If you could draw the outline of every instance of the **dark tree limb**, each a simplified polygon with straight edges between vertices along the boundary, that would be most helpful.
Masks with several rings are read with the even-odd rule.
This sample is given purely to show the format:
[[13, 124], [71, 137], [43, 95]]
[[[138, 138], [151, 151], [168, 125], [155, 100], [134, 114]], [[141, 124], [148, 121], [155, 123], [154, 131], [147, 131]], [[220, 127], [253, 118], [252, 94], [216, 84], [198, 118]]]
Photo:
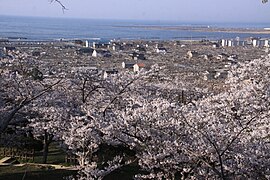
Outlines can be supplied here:
[[61, 82], [61, 80], [60, 80], [55, 83], [49, 86], [43, 90], [41, 92], [30, 98], [24, 98], [19, 104], [15, 105], [1, 115], [0, 120], [0, 134], [7, 128], [9, 124], [16, 114], [20, 110], [24, 107], [29, 104], [35, 100], [39, 98], [48, 92], [55, 86]]
[[65, 10], [68, 10], [64, 4], [59, 0], [50, 0], [51, 3], [55, 2], [59, 4], [61, 7], [64, 13]]

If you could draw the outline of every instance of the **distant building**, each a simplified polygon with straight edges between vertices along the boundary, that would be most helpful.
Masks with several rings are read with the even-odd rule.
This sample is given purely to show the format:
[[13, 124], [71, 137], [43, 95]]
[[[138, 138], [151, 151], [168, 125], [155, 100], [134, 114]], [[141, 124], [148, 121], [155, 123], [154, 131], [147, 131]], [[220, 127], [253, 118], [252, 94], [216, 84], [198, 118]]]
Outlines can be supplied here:
[[143, 67], [144, 69], [145, 65], [144, 63], [132, 63], [122, 62], [122, 66], [123, 68], [133, 70], [133, 72], [139, 72]]
[[89, 45], [89, 41], [86, 40], [85, 43], [85, 47], [87, 47], [88, 49]]
[[230, 47], [234, 46], [234, 44], [232, 40], [228, 40], [228, 47]]
[[143, 68], [145, 68], [145, 64], [141, 63], [137, 63], [133, 66], [133, 70], [134, 72], [138, 72]]
[[223, 39], [221, 41], [221, 46], [223, 47], [227, 46], [227, 40]]
[[94, 49], [88, 47], [86, 48], [81, 48], [75, 51], [79, 54], [88, 54], [92, 55], [92, 54], [94, 50]]
[[107, 49], [110, 47], [110, 44], [106, 43], [99, 43], [93, 42], [93, 48], [96, 49], [102, 48]]
[[134, 68], [132, 67], [136, 64], [134, 63], [122, 62], [122, 68], [128, 68], [126, 69], [132, 68]]
[[264, 41], [264, 47], [269, 47], [269, 40], [268, 39]]
[[129, 54], [132, 58], [134, 60], [146, 60], [145, 56], [143, 56], [145, 55], [140, 53], [134, 52]]
[[5, 53], [9, 52], [10, 51], [15, 51], [17, 49], [14, 47], [6, 46], [8, 47], [4, 47], [3, 49]]
[[113, 44], [112, 47], [113, 51], [115, 51], [124, 50], [124, 46], [123, 46], [119, 44]]
[[93, 50], [92, 56], [95, 57], [111, 57], [111, 55], [110, 51], [104, 50], [95, 50], [97, 49]]
[[258, 39], [253, 39], [252, 42], [253, 47], [257, 47], [258, 45], [258, 41], [259, 43]]
[[250, 44], [252, 44], [252, 40], [248, 40], [248, 39], [244, 41], [242, 39], [241, 41], [239, 37], [236, 37], [238, 38], [228, 40], [226, 39], [221, 39], [219, 42], [222, 47], [231, 47], [240, 46], [244, 46]]
[[215, 48], [219, 48], [220, 46], [220, 44], [216, 42], [214, 42], [213, 44], [212, 42], [212, 47]]
[[255, 47], [269, 47], [269, 43], [268, 39], [253, 38], [252, 41], [252, 46]]
[[74, 40], [74, 43], [79, 45], [83, 45], [83, 41], [81, 40]]
[[167, 49], [163, 47], [157, 47], [156, 50], [157, 53], [165, 53], [163, 54], [167, 53]]
[[189, 51], [187, 52], [187, 56], [190, 60], [192, 57], [196, 57], [199, 56], [199, 53], [196, 51]]
[[118, 71], [114, 69], [112, 70], [105, 70], [103, 73], [103, 78], [105, 79], [111, 76], [114, 76], [118, 74]]
[[139, 46], [134, 50], [137, 52], [146, 52], [146, 48], [141, 46]]

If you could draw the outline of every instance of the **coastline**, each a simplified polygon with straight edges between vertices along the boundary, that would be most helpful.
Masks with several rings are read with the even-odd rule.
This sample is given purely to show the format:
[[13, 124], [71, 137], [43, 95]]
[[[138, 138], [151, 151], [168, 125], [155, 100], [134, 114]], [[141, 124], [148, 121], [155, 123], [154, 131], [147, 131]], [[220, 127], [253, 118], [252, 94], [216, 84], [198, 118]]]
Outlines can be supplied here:
[[112, 27], [123, 28], [129, 28], [140, 29], [153, 30], [180, 31], [185, 31], [204, 32], [209, 32], [232, 33], [251, 34], [270, 34], [270, 30], [269, 30], [266, 28], [261, 29], [249, 28], [227, 28], [209, 27], [202, 27], [184, 26], [152, 26], [136, 25], [138, 26], [131, 25], [133, 26], [114, 26]]
[[[104, 42], [108, 42], [111, 40], [151, 40], [156, 41], [177, 40], [201, 40], [206, 39], [215, 41], [221, 39], [233, 39], [238, 37], [242, 40], [248, 38], [253, 37], [269, 39], [270, 37], [269, 23], [250, 24], [232, 23], [192, 23], [170, 22], [134, 21], [101, 20], [60, 19], [45, 18], [5, 17], [0, 16], [0, 41], [14, 41], [18, 42], [39, 41], [56, 41], [83, 40]], [[8, 23], [12, 21], [13, 23]]]

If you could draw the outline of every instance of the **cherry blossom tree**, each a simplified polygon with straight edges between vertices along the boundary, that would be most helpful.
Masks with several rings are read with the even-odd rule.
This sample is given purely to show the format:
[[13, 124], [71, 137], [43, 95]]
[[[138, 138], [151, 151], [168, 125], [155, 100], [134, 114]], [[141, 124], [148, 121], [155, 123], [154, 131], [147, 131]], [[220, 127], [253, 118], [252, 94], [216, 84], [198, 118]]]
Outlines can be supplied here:
[[[116, 111], [121, 110], [122, 106], [125, 106], [129, 100], [131, 100], [130, 96], [135, 97], [135, 96], [140, 97], [143, 92], [146, 92], [146, 88], [142, 88], [142, 82], [150, 78], [154, 73], [156, 76], [159, 68], [155, 67], [151, 72], [143, 72], [140, 74], [136, 74], [128, 72], [122, 73], [115, 77], [106, 79], [106, 81], [97, 79], [100, 79], [94, 75], [91, 78], [86, 76], [86, 74], [77, 74], [76, 78], [71, 80], [73, 87], [68, 93], [73, 94], [73, 102], [77, 104], [77, 107], [81, 113], [71, 116], [69, 120], [69, 123], [62, 132], [62, 139], [72, 153], [78, 156], [81, 172], [87, 176], [86, 172], [88, 171], [92, 175], [98, 172], [98, 177], [104, 176], [111, 170], [110, 166], [106, 167], [102, 167], [93, 166], [96, 162], [93, 161], [93, 154], [99, 150], [99, 146], [103, 144], [116, 145], [121, 145], [125, 141], [120, 141], [119, 133], [113, 133], [118, 126]], [[113, 170], [117, 167], [121, 167], [130, 163], [130, 161], [126, 160], [121, 162], [121, 165], [114, 166]], [[115, 156], [116, 159], [122, 159], [121, 156]], [[112, 159], [107, 162], [107, 164], [112, 164], [108, 162], [116, 161]], [[119, 132], [123, 134], [124, 130]], [[151, 94], [144, 94], [149, 96]], [[80, 98], [82, 97], [88, 97], [86, 98]]]
[[9, 124], [14, 118], [17, 113], [22, 109], [51, 91], [53, 87], [59, 84], [60, 80], [50, 79], [43, 80], [35, 78], [36, 73], [32, 73], [34, 72], [26, 66], [22, 65], [20, 60], [16, 59], [9, 63], [13, 64], [12, 69], [3, 68], [0, 75], [1, 77], [1, 86], [0, 115], [1, 113], [0, 120], [0, 134], [6, 129]]
[[[141, 167], [148, 170], [151, 174], [138, 176], [138, 178], [166, 178], [173, 179], [178, 171], [180, 178], [190, 178], [191, 176], [197, 179], [204, 178], [218, 178], [222, 179], [235, 178], [252, 178], [269, 179], [269, 165], [270, 161], [268, 153], [270, 149], [269, 142], [269, 87], [269, 56], [264, 59], [254, 60], [238, 67], [234, 66], [227, 81], [228, 91], [217, 95], [210, 95], [204, 98], [174, 109], [174, 116], [161, 127], [173, 127], [173, 129], [162, 128], [166, 131], [157, 131], [159, 135], [150, 136], [157, 140], [154, 146], [147, 146], [148, 150], [143, 153], [145, 155], [139, 160]], [[167, 140], [165, 132], [171, 135]]]
[[[238, 66], [232, 67], [226, 86], [227, 91], [214, 95], [210, 94], [206, 97], [192, 102], [186, 105], [178, 104], [159, 97], [150, 100], [139, 91], [131, 90], [118, 94], [118, 99], [111, 103], [108, 113], [105, 119], [99, 122], [105, 142], [113, 144], [120, 144], [134, 150], [140, 166], [150, 174], [136, 175], [138, 179], [142, 178], [153, 179], [163, 178], [172, 179], [176, 177], [187, 178], [221, 178], [221, 179], [246, 177], [247, 178], [256, 178], [267, 179], [269, 172], [269, 86], [269, 56], [264, 59], [256, 60]], [[102, 119], [101, 115], [96, 119]], [[110, 123], [106, 125], [106, 120]], [[92, 112], [99, 112], [95, 110]]]
[[[44, 147], [43, 150], [43, 163], [46, 163], [48, 152], [48, 148], [50, 144], [54, 140], [75, 141], [75, 140], [79, 141], [80, 140], [75, 138], [69, 140], [67, 134], [72, 133], [78, 136], [79, 131], [73, 132], [73, 128], [78, 126], [82, 128], [79, 122], [74, 123], [74, 118], [77, 117], [83, 116], [80, 106], [86, 103], [89, 97], [94, 95], [95, 91], [101, 88], [102, 82], [98, 75], [90, 72], [83, 72], [74, 72], [66, 74], [62, 74], [62, 81], [54, 88], [52, 92], [45, 97], [34, 103], [29, 107], [29, 111], [33, 111], [37, 114], [36, 117], [29, 119], [30, 122], [28, 126], [32, 131], [36, 138], [42, 138]], [[88, 127], [83, 127], [87, 130], [91, 129]], [[79, 158], [81, 162], [85, 159]], [[61, 137], [65, 137], [64, 139]]]
[[[58, 112], [53, 110], [49, 114], [56, 112], [56, 117], [62, 112], [67, 112], [68, 116], [64, 118], [54, 118], [57, 123], [56, 128], [61, 128], [56, 133], [59, 138], [63, 140], [69, 150], [79, 157], [80, 179], [96, 179], [104, 177], [109, 173], [130, 163], [136, 162], [146, 173], [136, 175], [136, 179], [158, 179], [193, 178], [197, 179], [214, 178], [226, 179], [231, 178], [256, 178], [265, 179], [269, 178], [269, 111], [269, 98], [270, 92], [269, 80], [270, 57], [255, 60], [233, 66], [224, 87], [224, 91], [217, 94], [205, 94], [199, 98], [193, 99], [183, 104], [171, 96], [172, 90], [180, 88], [181, 82], [170, 85], [164, 76], [160, 76], [160, 68], [155, 67], [149, 72], [138, 74], [125, 73], [102, 81], [98, 75], [85, 76], [81, 74], [67, 80], [63, 86], [65, 90], [60, 92], [65, 94], [60, 99], [67, 103], [63, 106], [67, 110]], [[135, 157], [127, 160], [124, 155], [117, 155], [111, 159], [105, 160], [105, 165], [101, 166], [94, 156], [102, 144], [125, 147], [135, 152]]]
[[43, 158], [42, 163], [47, 163], [47, 159], [49, 151], [49, 145], [55, 140], [59, 140], [58, 133], [59, 135], [58, 131], [60, 131], [62, 126], [64, 125], [62, 120], [60, 119], [67, 119], [68, 115], [68, 110], [67, 112], [65, 108], [50, 106], [43, 106], [43, 107], [39, 105], [34, 107], [30, 110], [35, 112], [35, 116], [32, 118], [28, 118], [29, 122], [28, 127], [31, 131], [34, 136], [35, 137], [43, 142]]

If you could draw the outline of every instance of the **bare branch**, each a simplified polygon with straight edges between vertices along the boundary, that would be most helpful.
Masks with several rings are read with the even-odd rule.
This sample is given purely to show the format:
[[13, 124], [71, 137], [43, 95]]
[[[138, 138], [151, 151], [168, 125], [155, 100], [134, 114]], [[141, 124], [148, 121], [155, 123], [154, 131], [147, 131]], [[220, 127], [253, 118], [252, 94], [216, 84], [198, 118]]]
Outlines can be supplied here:
[[64, 4], [59, 0], [50, 0], [51, 3], [55, 2], [59, 4], [61, 7], [64, 13], [65, 10], [68, 10]]

